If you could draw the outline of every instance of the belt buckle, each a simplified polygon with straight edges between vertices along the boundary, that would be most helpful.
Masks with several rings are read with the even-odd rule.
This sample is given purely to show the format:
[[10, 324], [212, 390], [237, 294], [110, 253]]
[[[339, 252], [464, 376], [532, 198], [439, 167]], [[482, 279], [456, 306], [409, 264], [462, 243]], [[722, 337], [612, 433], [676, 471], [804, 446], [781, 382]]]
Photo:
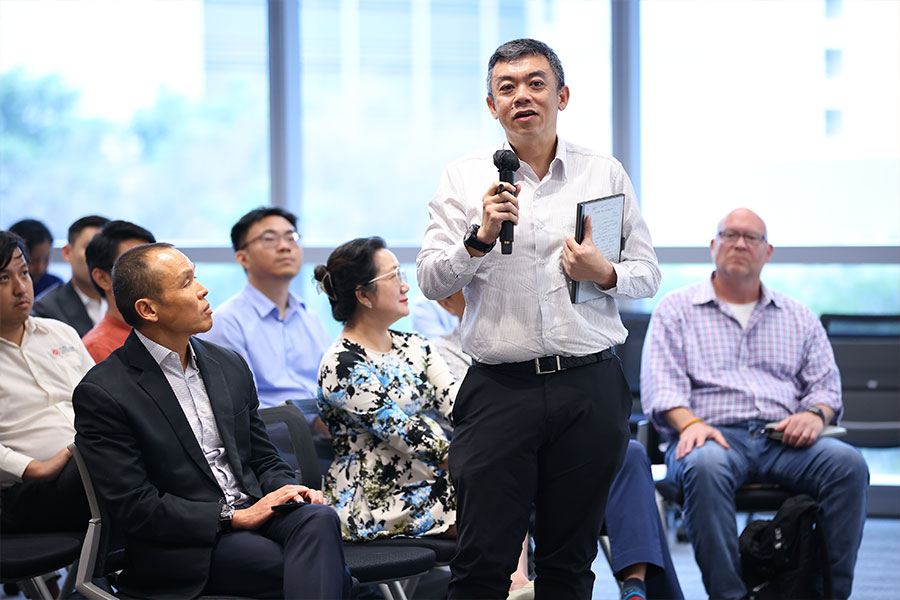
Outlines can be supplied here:
[[534, 359], [535, 365], [535, 371], [537, 375], [549, 374], [563, 370], [560, 363], [560, 357], [557, 355], [550, 357], [542, 357], [545, 358], [550, 358], [555, 359], [556, 363], [555, 368], [551, 366], [549, 370], [543, 370], [540, 362], [541, 358]]

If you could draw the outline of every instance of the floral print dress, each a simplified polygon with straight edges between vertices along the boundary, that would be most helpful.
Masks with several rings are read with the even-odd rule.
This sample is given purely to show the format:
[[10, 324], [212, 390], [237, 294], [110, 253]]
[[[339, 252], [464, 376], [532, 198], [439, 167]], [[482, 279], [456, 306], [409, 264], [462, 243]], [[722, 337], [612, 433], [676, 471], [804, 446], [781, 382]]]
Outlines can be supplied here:
[[319, 372], [318, 406], [332, 436], [335, 460], [324, 479], [324, 493], [341, 517], [343, 538], [352, 541], [401, 536], [415, 537], [445, 532], [456, 520], [456, 497], [448, 472], [441, 467], [448, 455], [449, 441], [441, 426], [425, 413], [433, 410], [449, 418], [458, 387], [445, 362], [421, 336], [391, 330], [392, 348], [388, 353], [374, 352], [346, 339], [338, 338], [324, 355]]

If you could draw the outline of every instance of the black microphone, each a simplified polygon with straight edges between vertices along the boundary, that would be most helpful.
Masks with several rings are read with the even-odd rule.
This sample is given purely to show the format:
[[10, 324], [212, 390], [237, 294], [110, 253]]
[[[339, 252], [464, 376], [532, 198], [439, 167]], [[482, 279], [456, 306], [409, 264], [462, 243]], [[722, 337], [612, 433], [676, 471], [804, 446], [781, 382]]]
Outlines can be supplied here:
[[[513, 150], [503, 149], [495, 152], [493, 156], [493, 161], [499, 172], [499, 181], [507, 183], [514, 184], [514, 173], [520, 166], [520, 162]], [[502, 254], [511, 254], [514, 237], [514, 229], [512, 221], [504, 221], [501, 226], [500, 238]], [[514, 194], [514, 187], [510, 191]]]

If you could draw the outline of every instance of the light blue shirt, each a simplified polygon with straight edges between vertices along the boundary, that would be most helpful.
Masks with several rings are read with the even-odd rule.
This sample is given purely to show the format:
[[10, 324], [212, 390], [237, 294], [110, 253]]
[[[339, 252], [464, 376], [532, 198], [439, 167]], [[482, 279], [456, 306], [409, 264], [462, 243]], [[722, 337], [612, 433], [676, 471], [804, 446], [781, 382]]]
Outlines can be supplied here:
[[243, 290], [214, 310], [212, 330], [199, 336], [205, 340], [236, 351], [246, 360], [254, 376], [261, 408], [276, 406], [287, 400], [312, 398], [316, 397], [318, 371], [323, 353], [330, 345], [331, 341], [320, 318], [306, 307], [298, 297], [290, 293], [284, 318], [279, 318], [278, 306], [248, 282]]
[[413, 329], [427, 339], [431, 340], [448, 334], [458, 329], [459, 319], [434, 301], [423, 296], [409, 303]]

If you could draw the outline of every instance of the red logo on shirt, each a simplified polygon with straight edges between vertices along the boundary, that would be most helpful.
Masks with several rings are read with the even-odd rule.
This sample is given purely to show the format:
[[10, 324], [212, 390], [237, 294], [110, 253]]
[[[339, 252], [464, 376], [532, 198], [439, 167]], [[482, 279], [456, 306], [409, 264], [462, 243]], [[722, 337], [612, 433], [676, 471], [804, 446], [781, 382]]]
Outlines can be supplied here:
[[54, 356], [59, 356], [60, 354], [60, 350], [55, 348], [51, 351]]

